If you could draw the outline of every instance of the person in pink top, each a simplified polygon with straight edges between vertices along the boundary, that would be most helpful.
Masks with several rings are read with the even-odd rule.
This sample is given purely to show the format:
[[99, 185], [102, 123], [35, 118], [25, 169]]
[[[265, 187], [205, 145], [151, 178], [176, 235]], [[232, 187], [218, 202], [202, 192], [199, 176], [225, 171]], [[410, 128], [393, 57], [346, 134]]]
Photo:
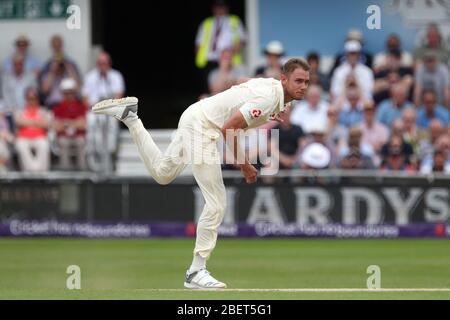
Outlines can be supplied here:
[[18, 154], [20, 166], [22, 171], [37, 172], [44, 172], [49, 170], [50, 164], [50, 152], [49, 143], [47, 135], [47, 131], [50, 120], [48, 111], [39, 105], [38, 91], [34, 88], [28, 88], [25, 93], [25, 97], [26, 101], [24, 109], [15, 114], [15, 124], [17, 129], [16, 136], [16, 147]]

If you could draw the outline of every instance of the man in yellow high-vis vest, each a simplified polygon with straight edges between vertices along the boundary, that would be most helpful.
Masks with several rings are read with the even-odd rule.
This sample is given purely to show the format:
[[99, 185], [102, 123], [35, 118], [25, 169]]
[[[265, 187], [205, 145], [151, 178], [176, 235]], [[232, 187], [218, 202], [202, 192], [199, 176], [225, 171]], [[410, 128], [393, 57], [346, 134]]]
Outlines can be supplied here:
[[229, 14], [229, 8], [226, 2], [222, 0], [215, 0], [212, 7], [213, 16], [206, 18], [199, 26], [196, 38], [196, 56], [195, 63], [197, 67], [202, 70], [204, 84], [207, 88], [207, 77], [210, 71], [218, 66], [218, 63], [222, 49], [225, 48], [233, 47], [234, 51], [233, 60], [233, 65], [239, 65], [243, 63], [242, 50], [246, 40], [246, 34], [242, 22], [238, 16]]

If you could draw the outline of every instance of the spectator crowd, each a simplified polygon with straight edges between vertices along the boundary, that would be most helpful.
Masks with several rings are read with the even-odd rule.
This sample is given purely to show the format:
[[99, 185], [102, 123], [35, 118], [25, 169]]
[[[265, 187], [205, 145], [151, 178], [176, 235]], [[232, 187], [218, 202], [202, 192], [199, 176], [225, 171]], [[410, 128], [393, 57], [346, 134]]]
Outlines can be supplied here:
[[[361, 31], [355, 29], [349, 30], [341, 52], [337, 53], [328, 73], [322, 70], [320, 53], [314, 50], [308, 53], [306, 59], [310, 66], [310, 85], [305, 100], [293, 103], [292, 110], [283, 116], [284, 122], [280, 124], [274, 121], [264, 126], [263, 129], [278, 129], [277, 141], [267, 145], [275, 146], [278, 150], [269, 150], [273, 154], [278, 156], [281, 169], [376, 169], [386, 171], [397, 171], [426, 173], [437, 172], [450, 173], [450, 46], [435, 23], [431, 23], [425, 28], [423, 37], [411, 53], [405, 50], [400, 35], [392, 34], [385, 40], [385, 51], [376, 53], [367, 52]], [[264, 77], [280, 79], [286, 53], [281, 42], [275, 40], [268, 43], [264, 49], [265, 63], [254, 70], [245, 70], [241, 60], [232, 58], [241, 54], [246, 41], [246, 34], [241, 22], [232, 24], [227, 4], [223, 1], [215, 1], [209, 35], [205, 36], [204, 22], [199, 28], [196, 47], [205, 46], [208, 69], [197, 65], [206, 75], [208, 90], [200, 98], [223, 91], [252, 77]], [[261, 147], [254, 139], [248, 139], [246, 149]], [[268, 164], [253, 159], [260, 167]], [[266, 136], [270, 142], [270, 132]]]
[[[355, 29], [350, 30], [342, 47], [342, 52], [338, 52], [328, 72], [324, 72], [319, 51], [312, 51], [305, 57], [310, 66], [310, 85], [304, 100], [293, 103], [291, 109], [281, 116], [283, 123], [272, 121], [262, 127], [268, 131], [264, 137], [269, 143], [255, 143], [262, 138], [248, 139], [246, 149], [250, 150], [259, 168], [269, 164], [261, 162], [255, 149], [264, 145], [269, 146], [267, 152], [277, 156], [281, 169], [321, 169], [328, 168], [351, 169], [372, 169], [427, 173], [436, 172], [450, 173], [450, 48], [436, 24], [426, 26], [423, 39], [411, 53], [403, 49], [400, 35], [392, 34], [386, 39], [384, 52], [372, 53], [366, 50], [362, 33]], [[83, 76], [77, 64], [65, 51], [63, 38], [57, 35], [50, 38], [49, 59], [42, 64], [28, 52], [31, 42], [24, 34], [15, 39], [13, 52], [0, 66], [0, 171], [17, 170], [32, 172], [45, 172], [49, 170], [87, 170], [111, 172], [114, 166], [114, 155], [117, 150], [118, 123], [115, 119], [90, 113], [90, 106], [104, 99], [124, 97], [125, 92], [124, 79], [120, 72], [113, 69], [110, 55], [104, 51], [99, 54], [94, 69]], [[247, 70], [242, 56], [247, 39], [246, 30], [239, 17], [231, 14], [226, 1], [216, 0], [213, 6], [213, 14], [200, 24], [195, 42], [196, 52], [195, 63], [201, 74], [204, 87], [201, 99], [221, 92], [252, 77], [281, 78], [283, 61], [287, 55], [281, 42], [275, 40], [268, 43], [263, 50], [265, 62], [254, 70]], [[278, 129], [276, 142], [269, 129]]]
[[15, 39], [13, 52], [3, 63], [0, 70], [0, 172], [11, 170], [19, 170], [29, 172], [46, 172], [53, 169], [62, 170], [78, 170], [111, 171], [116, 144], [118, 125], [114, 119], [95, 115], [89, 111], [89, 107], [103, 99], [124, 97], [125, 89], [123, 76], [112, 68], [111, 58], [108, 53], [102, 52], [98, 55], [96, 67], [83, 76], [76, 62], [64, 51], [64, 39], [57, 34], [50, 38], [49, 59], [42, 64], [29, 53], [31, 42], [24, 34]]

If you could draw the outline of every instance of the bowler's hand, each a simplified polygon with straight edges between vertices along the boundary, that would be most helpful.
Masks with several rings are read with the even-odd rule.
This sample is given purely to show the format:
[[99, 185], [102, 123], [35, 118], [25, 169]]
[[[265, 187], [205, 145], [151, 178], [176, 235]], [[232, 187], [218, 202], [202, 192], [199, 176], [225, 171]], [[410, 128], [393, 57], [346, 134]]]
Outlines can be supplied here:
[[257, 178], [257, 171], [255, 167], [253, 165], [249, 164], [245, 164], [241, 166], [241, 171], [245, 178], [247, 183], [250, 184], [252, 184], [256, 182]]

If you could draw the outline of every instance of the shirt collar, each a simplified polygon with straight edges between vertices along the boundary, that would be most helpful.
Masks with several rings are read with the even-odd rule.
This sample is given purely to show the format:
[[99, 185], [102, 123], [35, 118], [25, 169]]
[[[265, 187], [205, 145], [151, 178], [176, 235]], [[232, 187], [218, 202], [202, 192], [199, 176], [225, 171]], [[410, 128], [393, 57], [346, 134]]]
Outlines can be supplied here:
[[280, 80], [277, 84], [277, 88], [279, 95], [279, 102], [278, 109], [282, 112], [286, 109], [286, 105], [290, 104], [289, 103], [285, 105], [284, 100], [284, 90]]

